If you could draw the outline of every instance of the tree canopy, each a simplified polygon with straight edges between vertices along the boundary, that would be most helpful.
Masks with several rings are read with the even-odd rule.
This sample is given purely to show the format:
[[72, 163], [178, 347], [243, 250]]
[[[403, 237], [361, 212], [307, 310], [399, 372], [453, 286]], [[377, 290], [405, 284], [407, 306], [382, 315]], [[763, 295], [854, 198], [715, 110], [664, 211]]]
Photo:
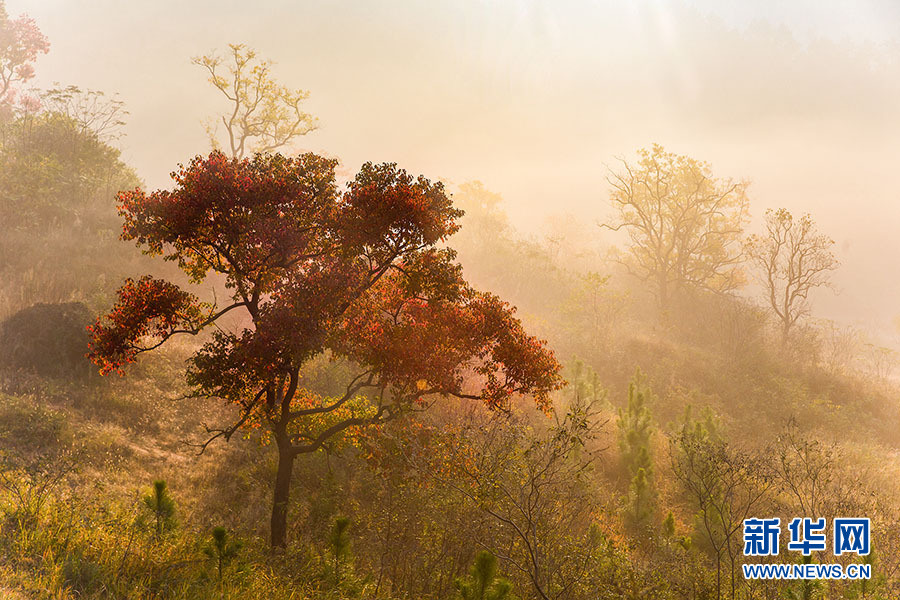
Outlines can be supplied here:
[[612, 188], [610, 199], [618, 222], [603, 225], [614, 230], [625, 229], [630, 239], [630, 257], [625, 263], [632, 273], [652, 284], [661, 308], [665, 310], [674, 294], [689, 287], [723, 291], [732, 289], [741, 283], [740, 262], [740, 239], [748, 214], [747, 183], [715, 178], [708, 163], [668, 152], [661, 145], [654, 145], [650, 150], [643, 149], [638, 152], [639, 159], [635, 165], [622, 160], [622, 171], [611, 173], [608, 180]]
[[[5, 284], [0, 292], [0, 317], [38, 302], [58, 302], [79, 301], [92, 305], [108, 302], [118, 280], [136, 266], [140, 253], [123, 248], [116, 238], [120, 227], [116, 214], [115, 191], [139, 185], [139, 179], [133, 170], [121, 160], [120, 152], [93, 130], [92, 111], [85, 107], [80, 120], [61, 112], [63, 99], [54, 95], [54, 100], [37, 112], [22, 111], [0, 128], [0, 221], [5, 226], [0, 241], [0, 278]], [[96, 99], [98, 94], [73, 89], [66, 92], [69, 101], [77, 102], [86, 97]]]
[[224, 95], [228, 102], [229, 109], [206, 127], [213, 148], [220, 148], [218, 131], [219, 121], [224, 128], [227, 141], [227, 150], [233, 157], [242, 158], [249, 153], [274, 151], [287, 145], [296, 138], [304, 135], [316, 128], [316, 119], [302, 110], [301, 105], [309, 96], [308, 92], [301, 89], [293, 90], [276, 82], [271, 73], [272, 62], [259, 58], [254, 50], [242, 44], [230, 44], [228, 56], [224, 58], [212, 53], [194, 58], [193, 63], [206, 69], [209, 74], [209, 82]]
[[[349, 429], [384, 423], [438, 395], [480, 400], [493, 407], [505, 408], [514, 394], [531, 394], [540, 408], [549, 409], [549, 393], [560, 386], [559, 365], [542, 341], [528, 335], [514, 316], [514, 309], [495, 296], [474, 290], [464, 280], [453, 251], [437, 244], [456, 231], [460, 210], [454, 209], [441, 184], [410, 175], [393, 164], [366, 164], [342, 192], [334, 181], [336, 161], [309, 153], [294, 158], [261, 154], [240, 161], [215, 150], [207, 157], [198, 157], [174, 174], [175, 189], [147, 194], [139, 190], [119, 194], [125, 239], [137, 241], [147, 252], [175, 262], [198, 284], [211, 273], [223, 274], [232, 296], [227, 306], [208, 305], [170, 282], [147, 277], [125, 281], [114, 309], [92, 327], [91, 357], [104, 372], [114, 371], [178, 333], [199, 334], [233, 311], [242, 310], [247, 321], [233, 331], [218, 326], [189, 362], [188, 378], [197, 396], [222, 398], [240, 407], [240, 419], [215, 434], [229, 438], [241, 425], [262, 425], [273, 435], [280, 453], [272, 532], [274, 545], [284, 544], [284, 504], [294, 456], [322, 448], [334, 436]], [[303, 388], [301, 369], [306, 362], [323, 353], [356, 367], [340, 397], [323, 397]]]
[[41, 53], [47, 54], [50, 43], [38, 28], [33, 19], [24, 15], [15, 19], [9, 18], [4, 1], [0, 0], [0, 117], [17, 99], [17, 87], [31, 79], [34, 75], [33, 63]]

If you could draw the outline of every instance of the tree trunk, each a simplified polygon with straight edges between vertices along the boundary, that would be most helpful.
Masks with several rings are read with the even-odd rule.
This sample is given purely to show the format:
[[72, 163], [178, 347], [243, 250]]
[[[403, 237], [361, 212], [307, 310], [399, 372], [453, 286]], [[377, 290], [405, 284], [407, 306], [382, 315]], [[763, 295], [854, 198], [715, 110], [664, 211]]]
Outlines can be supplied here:
[[665, 319], [669, 308], [670, 300], [670, 292], [667, 274], [663, 273], [658, 276], [657, 287], [658, 285], [658, 299], [660, 311]]
[[273, 502], [270, 528], [272, 548], [285, 548], [287, 540], [287, 514], [293, 466], [295, 457], [289, 446], [278, 443], [278, 466], [273, 497]]
[[786, 349], [788, 345], [789, 338], [790, 338], [791, 323], [788, 319], [783, 319], [782, 323], [781, 340], [781, 349], [782, 351]]

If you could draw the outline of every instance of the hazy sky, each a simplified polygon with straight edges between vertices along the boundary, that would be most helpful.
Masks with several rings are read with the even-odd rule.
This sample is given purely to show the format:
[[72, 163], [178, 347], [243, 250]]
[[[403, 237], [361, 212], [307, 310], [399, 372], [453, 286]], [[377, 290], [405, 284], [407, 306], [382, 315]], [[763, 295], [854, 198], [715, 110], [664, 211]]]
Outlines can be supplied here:
[[350, 172], [367, 160], [394, 160], [411, 171], [458, 182], [477, 178], [504, 197], [514, 223], [538, 235], [547, 216], [570, 211], [592, 222], [606, 211], [605, 165], [657, 141], [670, 150], [710, 161], [716, 175], [752, 179], [751, 206], [756, 227], [768, 206], [810, 212], [838, 244], [840, 294], [822, 293], [817, 299], [819, 314], [886, 325], [900, 310], [900, 285], [896, 277], [900, 256], [900, 191], [896, 182], [900, 149], [900, 3], [859, 0], [768, 2], [705, 0], [686, 2], [623, 0], [616, 2], [536, 1], [336, 0], [236, 2], [232, 1], [6, 0], [9, 14], [29, 13], [51, 41], [51, 51], [37, 63], [38, 85], [67, 84], [119, 93], [131, 112], [122, 154], [151, 187], [165, 186], [174, 165], [209, 149], [201, 122], [223, 106], [190, 57], [236, 42], [245, 42], [276, 62], [275, 73], [282, 82], [312, 92], [306, 109], [320, 119], [321, 127], [298, 146], [339, 157]]

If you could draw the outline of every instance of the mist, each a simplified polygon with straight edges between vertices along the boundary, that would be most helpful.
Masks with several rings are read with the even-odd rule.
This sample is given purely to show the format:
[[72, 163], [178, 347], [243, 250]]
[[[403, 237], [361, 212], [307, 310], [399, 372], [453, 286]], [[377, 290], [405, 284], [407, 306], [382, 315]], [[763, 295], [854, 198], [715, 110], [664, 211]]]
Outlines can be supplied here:
[[[641, 599], [900, 598], [900, 394], [900, 189], [894, 182], [900, 148], [900, 5], [889, 0], [765, 2], [698, 0], [236, 1], [0, 0], [0, 596], [17, 599], [110, 597], [472, 600], [476, 598], [548, 600]], [[799, 557], [794, 547], [747, 553], [747, 520], [780, 520], [786, 543], [790, 518], [832, 519], [870, 519], [873, 551], [836, 552], [837, 539]], [[262, 95], [298, 111], [263, 111], [262, 125], [230, 121], [228, 66], [243, 59], [273, 62]], [[792, 565], [872, 568], [872, 578], [757, 582], [740, 568], [777, 561]], [[280, 126], [310, 123], [316, 127], [278, 139]], [[225, 140], [252, 130], [246, 149]], [[17, 35], [35, 56], [14, 56]]]
[[883, 276], [900, 250], [896, 235], [900, 220], [892, 178], [900, 137], [900, 66], [896, 61], [900, 15], [893, 3], [809, 3], [786, 9], [775, 4], [633, 2], [492, 2], [432, 3], [270, 2], [260, 9], [238, 2], [155, 3], [151, 6], [92, 1], [9, 2], [9, 14], [31, 13], [52, 41], [52, 51], [37, 62], [38, 85], [77, 82], [83, 87], [118, 93], [130, 112], [122, 153], [150, 188], [165, 187], [174, 161], [185, 161], [205, 146], [202, 122], [219, 107], [219, 99], [189, 59], [234, 42], [246, 43], [276, 62], [277, 76], [312, 92], [305, 108], [320, 120], [320, 129], [302, 139], [298, 148], [327, 152], [352, 170], [366, 160], [388, 160], [454, 182], [480, 180], [502, 196], [513, 223], [523, 231], [540, 237], [546, 217], [564, 212], [598, 222], [608, 215], [606, 165], [653, 143], [711, 162], [718, 175], [750, 179], [755, 226], [766, 208], [783, 206], [813, 215], [838, 244], [842, 266], [835, 279], [839, 293], [817, 296], [819, 314], [892, 335], [899, 284]]

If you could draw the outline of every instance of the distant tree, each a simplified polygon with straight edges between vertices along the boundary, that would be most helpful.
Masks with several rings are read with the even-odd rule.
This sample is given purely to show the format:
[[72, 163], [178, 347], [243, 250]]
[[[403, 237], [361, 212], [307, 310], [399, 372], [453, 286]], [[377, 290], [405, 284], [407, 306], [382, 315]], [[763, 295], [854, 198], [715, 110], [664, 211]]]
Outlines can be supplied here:
[[0, 280], [0, 317], [35, 303], [80, 301], [92, 306], [104, 302], [115, 289], [115, 282], [136, 266], [140, 253], [123, 249], [117, 239], [120, 227], [116, 214], [115, 193], [120, 189], [134, 188], [140, 182], [133, 170], [122, 162], [119, 151], [101, 138], [91, 127], [89, 114], [81, 111], [79, 120], [50, 109], [58, 106], [55, 100], [37, 113], [22, 113], [0, 129]]
[[863, 333], [852, 326], [841, 326], [831, 320], [823, 320], [820, 325], [820, 329], [822, 340], [822, 365], [826, 372], [833, 375], [845, 373], [854, 368], [854, 364], [860, 357], [864, 348], [865, 339]]
[[229, 110], [206, 128], [213, 148], [220, 148], [217, 132], [219, 120], [224, 127], [227, 140], [227, 149], [232, 157], [241, 158], [253, 152], [266, 152], [275, 150], [287, 145], [296, 138], [305, 135], [316, 128], [316, 120], [302, 110], [301, 105], [309, 96], [309, 92], [302, 90], [292, 90], [277, 83], [271, 76], [272, 62], [258, 58], [255, 51], [242, 44], [230, 44], [227, 59], [213, 53], [193, 58], [193, 63], [206, 69], [209, 74], [209, 82], [225, 96], [229, 103]]
[[642, 531], [649, 525], [656, 511], [656, 496], [653, 478], [653, 463], [651, 453], [652, 424], [650, 411], [646, 404], [646, 399], [648, 394], [639, 369], [629, 386], [627, 407], [618, 411], [618, 419], [619, 445], [624, 469], [630, 479], [629, 492], [629, 505], [626, 512], [626, 519], [630, 527], [637, 531]]
[[534, 265], [524, 264], [513, 235], [513, 229], [502, 207], [503, 197], [485, 188], [481, 182], [469, 182], [460, 185], [453, 194], [454, 204], [464, 212], [461, 221], [462, 228], [455, 241], [455, 247], [468, 275], [474, 282], [490, 281], [493, 289], [520, 298], [522, 288], [531, 288], [520, 275], [520, 269], [527, 272]]
[[[495, 296], [475, 291], [463, 279], [452, 250], [435, 246], [456, 230], [458, 214], [440, 184], [412, 177], [392, 164], [366, 164], [342, 193], [335, 184], [335, 162], [310, 153], [291, 159], [276, 154], [238, 160], [215, 151], [206, 158], [198, 157], [174, 174], [176, 189], [146, 194], [139, 190], [119, 194], [126, 238], [176, 263], [197, 283], [213, 272], [223, 275], [232, 294], [227, 306], [208, 306], [170, 282], [149, 277], [125, 281], [114, 309], [92, 327], [91, 357], [104, 373], [115, 371], [179, 333], [195, 334], [212, 328], [211, 336], [189, 361], [188, 378], [196, 397], [221, 398], [239, 408], [238, 420], [211, 436], [228, 438], [243, 426], [261, 426], [274, 440], [278, 455], [271, 524], [272, 546], [285, 546], [291, 473], [296, 456], [325, 448], [335, 437], [389, 421], [444, 396], [454, 396], [504, 408], [513, 394], [532, 394], [538, 406], [549, 411], [549, 393], [561, 386], [558, 363], [543, 342], [527, 335], [510, 307]], [[301, 385], [301, 370], [310, 360], [323, 356], [344, 361], [350, 374], [344, 390], [335, 397], [316, 394]], [[230, 331], [221, 318], [241, 311], [246, 319]]]
[[749, 299], [731, 296], [716, 298], [696, 315], [695, 327], [704, 328], [716, 344], [721, 358], [728, 364], [742, 368], [749, 367], [761, 359], [767, 346], [767, 334], [769, 319], [767, 310]]
[[829, 237], [818, 232], [814, 222], [808, 213], [796, 220], [787, 209], [767, 210], [765, 217], [766, 232], [762, 235], [751, 235], [746, 241], [745, 250], [748, 257], [757, 267], [760, 281], [764, 287], [769, 306], [779, 321], [783, 344], [787, 341], [792, 329], [800, 319], [809, 313], [809, 294], [814, 288], [829, 285], [829, 273], [838, 267], [839, 263], [831, 251], [834, 241]]
[[601, 226], [614, 230], [625, 229], [630, 239], [630, 258], [624, 263], [631, 273], [652, 285], [662, 311], [668, 310], [673, 295], [689, 287], [723, 291], [734, 289], [743, 282], [738, 265], [740, 261], [740, 239], [748, 212], [747, 183], [714, 178], [708, 164], [688, 157], [667, 152], [656, 143], [651, 150], [639, 150], [639, 161], [635, 165], [622, 160], [622, 172], [610, 172], [608, 180], [612, 188], [610, 198], [618, 220]]
[[889, 381], [898, 363], [898, 356], [895, 350], [876, 344], [870, 343], [866, 343], [863, 352], [866, 363], [867, 370], [874, 380], [880, 383], [885, 383]]
[[573, 397], [573, 401], [577, 404], [586, 402], [593, 405], [597, 405], [606, 399], [607, 393], [601, 384], [599, 376], [594, 369], [577, 358], [571, 366], [571, 373], [568, 377], [569, 390]]
[[44, 112], [62, 117], [73, 125], [76, 132], [82, 136], [92, 135], [105, 143], [121, 136], [121, 128], [125, 125], [124, 118], [129, 114], [122, 100], [115, 96], [110, 97], [98, 90], [82, 89], [73, 85], [57, 87], [42, 91], [40, 95], [41, 107]]
[[39, 54], [46, 54], [49, 50], [49, 42], [38, 28], [33, 19], [23, 15], [16, 19], [9, 19], [4, 0], [0, 0], [0, 123], [3, 116], [16, 101], [17, 87], [31, 79], [34, 75], [33, 64]]
[[4, 2], [0, 0], [0, 283], [0, 316], [37, 302], [89, 301], [109, 290], [104, 285], [120, 254], [109, 250], [109, 242], [116, 238], [114, 192], [138, 184], [134, 172], [119, 160], [119, 151], [107, 144], [121, 125], [126, 112], [120, 100], [105, 98], [101, 91], [84, 91], [74, 86], [48, 90], [26, 98], [21, 95], [22, 86], [34, 76], [33, 62], [50, 47], [32, 19], [24, 15], [17, 19], [9, 19]]
[[509, 581], [497, 575], [497, 558], [488, 551], [481, 551], [477, 555], [471, 569], [469, 577], [465, 579], [458, 578], [455, 583], [460, 596], [463, 600], [506, 600], [510, 598], [512, 586]]
[[621, 326], [626, 305], [626, 294], [618, 292], [610, 288], [608, 276], [593, 272], [589, 272], [578, 277], [574, 284], [572, 292], [561, 310], [567, 317], [567, 337], [577, 344], [581, 352], [589, 356], [599, 355], [606, 352], [612, 342], [613, 336]]

